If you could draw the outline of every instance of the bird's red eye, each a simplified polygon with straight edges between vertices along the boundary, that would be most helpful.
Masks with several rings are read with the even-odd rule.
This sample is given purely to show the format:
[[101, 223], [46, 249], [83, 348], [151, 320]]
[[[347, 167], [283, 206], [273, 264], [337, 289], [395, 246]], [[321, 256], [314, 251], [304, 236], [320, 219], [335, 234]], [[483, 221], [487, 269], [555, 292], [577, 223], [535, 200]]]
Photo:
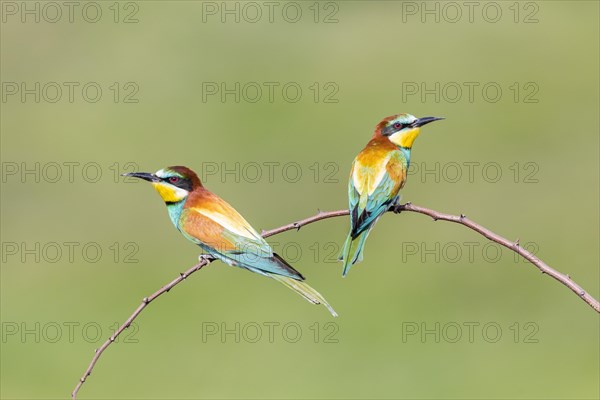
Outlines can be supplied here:
[[395, 127], [393, 128], [399, 129], [403, 126], [399, 123], [395, 123], [393, 126]]
[[173, 176], [169, 178], [169, 182], [171, 183], [175, 183], [179, 182], [180, 178], [176, 176]]

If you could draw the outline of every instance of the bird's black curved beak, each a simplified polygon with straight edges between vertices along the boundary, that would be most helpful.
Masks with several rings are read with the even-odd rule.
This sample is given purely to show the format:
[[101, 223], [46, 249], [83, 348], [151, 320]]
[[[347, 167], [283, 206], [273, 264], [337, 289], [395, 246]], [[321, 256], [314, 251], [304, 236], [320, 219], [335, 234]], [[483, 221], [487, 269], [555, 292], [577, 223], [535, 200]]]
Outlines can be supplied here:
[[137, 172], [130, 172], [132, 173], [128, 173], [122, 174], [122, 176], [131, 177], [133, 177], [141, 179], [152, 182], [156, 182], [160, 181], [160, 178], [159, 178], [155, 175], [151, 173]]
[[420, 127], [427, 124], [436, 121], [445, 119], [442, 117], [422, 117], [424, 118], [420, 118], [414, 121], [412, 125], [414, 127]]

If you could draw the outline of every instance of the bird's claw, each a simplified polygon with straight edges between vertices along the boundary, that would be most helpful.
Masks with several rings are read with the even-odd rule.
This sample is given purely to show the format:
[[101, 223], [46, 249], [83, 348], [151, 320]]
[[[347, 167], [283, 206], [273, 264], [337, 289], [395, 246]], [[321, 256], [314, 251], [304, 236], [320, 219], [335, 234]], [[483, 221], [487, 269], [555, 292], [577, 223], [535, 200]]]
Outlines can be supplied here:
[[201, 254], [198, 258], [199, 261], [202, 262], [209, 262], [211, 260], [211, 256], [207, 254]]

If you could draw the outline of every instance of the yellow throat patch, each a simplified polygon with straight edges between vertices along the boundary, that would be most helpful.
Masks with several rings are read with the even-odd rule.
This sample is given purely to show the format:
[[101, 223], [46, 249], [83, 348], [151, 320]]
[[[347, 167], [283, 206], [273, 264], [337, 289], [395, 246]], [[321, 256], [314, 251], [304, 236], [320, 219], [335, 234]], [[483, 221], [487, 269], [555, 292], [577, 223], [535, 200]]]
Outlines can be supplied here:
[[389, 140], [396, 145], [407, 148], [411, 148], [415, 140], [420, 133], [420, 128], [417, 127], [409, 130], [405, 131], [398, 132], [390, 136], [389, 135]]
[[165, 202], [178, 202], [184, 199], [189, 194], [186, 190], [179, 188], [164, 183], [156, 182], [151, 183], [155, 189], [159, 194]]

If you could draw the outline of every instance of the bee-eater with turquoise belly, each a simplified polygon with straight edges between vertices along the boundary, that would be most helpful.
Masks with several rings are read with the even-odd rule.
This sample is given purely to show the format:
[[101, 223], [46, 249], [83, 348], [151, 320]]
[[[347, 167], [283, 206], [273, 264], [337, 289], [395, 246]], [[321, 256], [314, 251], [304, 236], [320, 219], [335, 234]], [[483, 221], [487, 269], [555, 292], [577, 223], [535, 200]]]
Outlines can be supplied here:
[[230, 205], [222, 199], [205, 188], [196, 174], [187, 167], [174, 166], [159, 170], [155, 173], [143, 173], [139, 172], [124, 174], [124, 176], [136, 177], [151, 182], [166, 204], [171, 221], [186, 238], [202, 248], [205, 252], [231, 266], [236, 266], [274, 279], [298, 293], [311, 303], [325, 305], [334, 317], [338, 315], [318, 292], [302, 281], [304, 277], [283, 259], [272, 251], [269, 245], [255, 229]]
[[400, 199], [399, 190], [405, 185], [410, 159], [412, 146], [423, 125], [444, 118], [432, 117], [417, 118], [409, 114], [400, 114], [384, 118], [376, 127], [373, 136], [366, 146], [353, 161], [348, 187], [350, 218], [350, 230], [339, 259], [343, 262], [343, 276], [346, 276], [351, 266], [362, 261], [365, 242], [371, 230], [379, 218], [393, 205], [398, 204]]

